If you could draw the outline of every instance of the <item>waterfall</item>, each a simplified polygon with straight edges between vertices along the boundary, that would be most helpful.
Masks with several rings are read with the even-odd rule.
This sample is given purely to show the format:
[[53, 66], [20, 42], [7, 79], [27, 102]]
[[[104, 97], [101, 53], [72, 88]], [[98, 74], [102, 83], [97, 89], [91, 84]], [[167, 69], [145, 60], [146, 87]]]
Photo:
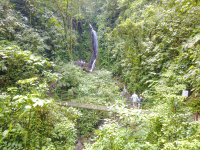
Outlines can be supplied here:
[[92, 66], [90, 70], [90, 72], [92, 72], [94, 68], [96, 60], [96, 58], [93, 62]]
[[97, 51], [98, 45], [97, 34], [95, 30], [93, 28], [91, 24], [90, 25], [90, 31], [91, 41], [92, 51], [93, 49], [92, 54], [90, 58], [90, 65], [91, 67], [90, 72], [92, 72], [95, 66], [95, 64], [97, 57]]

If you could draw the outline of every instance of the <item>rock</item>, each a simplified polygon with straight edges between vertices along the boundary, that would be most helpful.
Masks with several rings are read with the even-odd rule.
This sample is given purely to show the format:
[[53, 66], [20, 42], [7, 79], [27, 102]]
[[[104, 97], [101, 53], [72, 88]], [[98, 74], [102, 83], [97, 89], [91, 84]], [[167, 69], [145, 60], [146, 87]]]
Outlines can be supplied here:
[[74, 144], [76, 144], [76, 146], [74, 150], [81, 150], [85, 148], [83, 144], [81, 142], [82, 138], [80, 137], [78, 137], [78, 141]]
[[[81, 67], [84, 71], [89, 72], [90, 72], [91, 67], [90, 63], [87, 63], [78, 61], [74, 61], [74, 64]], [[95, 68], [94, 69], [95, 71]]]
[[156, 39], [156, 35], [154, 35], [151, 37], [151, 41], [153, 41], [153, 43]]
[[198, 44], [200, 44], [200, 34], [197, 34], [197, 35], [188, 40], [187, 43], [186, 42], [183, 46], [183, 49], [189, 49], [194, 47]]
[[84, 71], [90, 72], [91, 67], [89, 63], [85, 63], [80, 67], [83, 68]]

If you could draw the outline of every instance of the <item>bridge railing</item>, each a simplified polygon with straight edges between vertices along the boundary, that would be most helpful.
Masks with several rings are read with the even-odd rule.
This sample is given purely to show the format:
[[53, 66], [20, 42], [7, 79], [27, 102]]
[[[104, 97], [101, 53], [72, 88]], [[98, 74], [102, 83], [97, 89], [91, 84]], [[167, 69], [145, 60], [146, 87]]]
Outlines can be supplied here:
[[[145, 102], [137, 102], [139, 101], [135, 102], [134, 103], [147, 104], [151, 105], [155, 105], [155, 103]], [[125, 101], [128, 102], [132, 103], [134, 102], [132, 101]], [[146, 100], [145, 99], [145, 101], [146, 101]]]
[[[132, 105], [133, 102], [131, 98], [124, 98], [123, 96], [119, 95], [110, 96], [110, 97], [106, 95], [101, 95], [97, 93], [91, 94], [70, 94], [69, 91], [59, 90], [54, 90], [54, 95], [56, 95], [56, 96], [60, 101], [62, 104], [62, 101], [75, 102], [72, 100], [76, 100], [77, 103], [82, 103], [78, 100], [76, 99], [82, 98], [83, 98], [83, 99], [88, 97], [101, 98], [106, 100], [110, 100], [112, 98], [114, 100], [120, 100], [128, 105]], [[145, 100], [144, 98], [143, 102], [137, 102], [135, 103], [140, 103], [142, 107], [143, 105], [144, 107], [144, 105], [149, 107], [153, 105], [155, 105], [155, 103], [147, 102], [146, 98]]]

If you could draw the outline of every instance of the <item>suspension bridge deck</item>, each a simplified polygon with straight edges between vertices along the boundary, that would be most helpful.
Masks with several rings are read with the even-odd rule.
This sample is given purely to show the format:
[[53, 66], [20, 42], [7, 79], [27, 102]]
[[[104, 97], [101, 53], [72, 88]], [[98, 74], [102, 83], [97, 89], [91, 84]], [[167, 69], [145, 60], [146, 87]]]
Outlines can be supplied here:
[[[62, 105], [65, 105], [67, 102], [67, 106], [79, 107], [82, 108], [93, 109], [97, 110], [110, 111], [109, 107], [108, 106], [96, 105], [92, 104], [78, 103], [74, 102], [62, 101]], [[60, 101], [56, 101], [54, 102], [61, 103]]]
[[[107, 106], [97, 105], [91, 104], [79, 103], [66, 101], [62, 101], [62, 104], [61, 103], [61, 101], [56, 100], [55, 102], [59, 103], [59, 104], [68, 106], [83, 108], [88, 109], [99, 110], [97, 111], [101, 110], [109, 112], [110, 111], [114, 111], [111, 109]], [[148, 114], [152, 113], [148, 110], [136, 109], [134, 110], [139, 113], [139, 114], [141, 113]], [[67, 102], [67, 105], [66, 104]]]

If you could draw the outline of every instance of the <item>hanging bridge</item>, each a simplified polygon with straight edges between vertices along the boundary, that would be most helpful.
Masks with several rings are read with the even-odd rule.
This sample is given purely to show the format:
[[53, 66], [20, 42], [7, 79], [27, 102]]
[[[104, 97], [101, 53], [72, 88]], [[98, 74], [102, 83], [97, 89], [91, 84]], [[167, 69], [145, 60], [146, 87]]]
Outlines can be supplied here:
[[[68, 106], [75, 107], [82, 110], [85, 110], [88, 114], [88, 115], [83, 117], [87, 118], [91, 118], [99, 120], [105, 120], [102, 118], [107, 118], [105, 117], [109, 116], [109, 118], [116, 119], [117, 112], [115, 108], [110, 108], [112, 107], [96, 104], [92, 104], [81, 102], [80, 101], [76, 102], [71, 101], [71, 100], [80, 98], [81, 97], [93, 97], [90, 95], [70, 95], [69, 93], [65, 94], [56, 93], [58, 94], [56, 95], [60, 95], [60, 100], [55, 100], [55, 102], [59, 104], [67, 107]], [[126, 107], [130, 107], [132, 108], [132, 101], [128, 101], [123, 99], [123, 97], [119, 97], [113, 98], [123, 101], [125, 103], [129, 103], [131, 106], [126, 105], [128, 106]], [[137, 112], [138, 110], [138, 113], [143, 113], [148, 114], [151, 112], [147, 111], [141, 110], [136, 109]], [[147, 102], [141, 102], [144, 104]]]
[[108, 111], [112, 111], [108, 108], [110, 107], [99, 105], [91, 104], [79, 103], [75, 102], [63, 101], [62, 102], [57, 100], [54, 102], [60, 103], [60, 104], [74, 107], [82, 108], [91, 109], [97, 110]]
[[[104, 116], [108, 116], [108, 113], [111, 112], [112, 114], [110, 118], [116, 119], [116, 115], [117, 113], [115, 109], [113, 108], [108, 107], [110, 106], [105, 106], [96, 104], [92, 104], [81, 102], [75, 102], [69, 101], [75, 99], [76, 99], [80, 97], [91, 97], [91, 95], [70, 95], [68, 91], [67, 94], [65, 94], [57, 93], [57, 96], [60, 95], [59, 100], [55, 100], [55, 102], [64, 106], [68, 106], [75, 107], [79, 109], [84, 109], [88, 112], [88, 116], [84, 116], [87, 118], [91, 118], [99, 120], [105, 120], [96, 116], [98, 115], [103, 115], [103, 117], [104, 119]], [[122, 95], [121, 97], [117, 96], [117, 97], [113, 99], [117, 99], [122, 101], [127, 104], [128, 102], [130, 106], [127, 105], [127, 107], [132, 108], [132, 99], [131, 101], [127, 99], [123, 99]], [[139, 112], [137, 113], [141, 113], [150, 114], [151, 112], [147, 110], [139, 110], [137, 109], [135, 110]], [[146, 102], [146, 101], [141, 103], [141, 107], [143, 105], [155, 105], [154, 103]], [[199, 115], [196, 115], [193, 120], [196, 121], [200, 120], [198, 116]], [[96, 96], [95, 94], [94, 96]], [[197, 112], [196, 114], [198, 114]]]
[[[61, 93], [57, 93], [60, 91], [56, 90], [54, 94], [56, 94], [59, 98], [59, 100], [56, 100], [56, 102], [62, 104], [62, 105], [66, 105], [66, 102], [68, 106], [76, 107], [81, 108], [91, 109], [98, 110], [108, 111], [112, 111], [108, 106], [93, 104], [84, 103], [78, 102], [72, 102], [71, 100], [80, 98], [81, 97], [92, 97], [92, 95], [79, 95], [69, 94], [69, 92], [68, 91], [64, 93], [62, 93], [63, 91]], [[129, 103], [132, 107], [132, 99], [130, 98], [128, 99], [124, 99], [123, 96], [116, 96], [112, 99], [119, 100], [120, 100], [124, 102], [125, 103]], [[100, 98], [105, 98], [106, 100], [105, 95], [93, 95], [93, 96], [97, 97], [96, 96]], [[142, 102], [141, 105], [148, 104], [152, 105], [153, 104], [154, 106], [154, 103], [144, 102]], [[139, 103], [138, 101], [137, 103]], [[131, 102], [130, 100], [131, 99]]]
[[[98, 120], [104, 120], [105, 116], [109, 116], [109, 112], [111, 112], [112, 113], [109, 118], [116, 120], [117, 112], [113, 109], [109, 108], [109, 106], [98, 105], [92, 104], [88, 104], [75, 102], [63, 101], [56, 100], [55, 102], [64, 106], [68, 106], [77, 107], [78, 109], [80, 108], [85, 109], [88, 114], [88, 115], [83, 117], [88, 118], [92, 118]], [[148, 114], [151, 112], [147, 111], [143, 111], [144, 112], [142, 113]], [[137, 109], [138, 113], [141, 113], [142, 111], [142, 110]], [[92, 112], [88, 110], [93, 110]]]

